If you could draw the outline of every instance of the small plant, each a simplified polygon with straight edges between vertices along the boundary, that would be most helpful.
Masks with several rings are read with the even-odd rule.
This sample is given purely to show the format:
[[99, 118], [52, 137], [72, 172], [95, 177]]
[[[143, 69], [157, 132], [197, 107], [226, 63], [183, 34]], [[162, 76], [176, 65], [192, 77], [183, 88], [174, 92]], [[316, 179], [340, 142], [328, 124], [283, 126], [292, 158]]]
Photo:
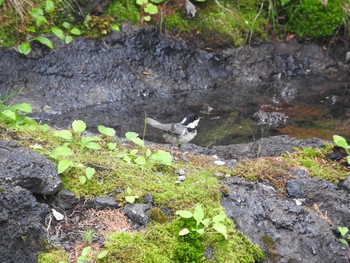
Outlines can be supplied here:
[[14, 124], [16, 127], [21, 125], [24, 124], [29, 121], [33, 122], [33, 120], [27, 117], [20, 115], [19, 113], [23, 112], [24, 113], [32, 113], [32, 108], [30, 104], [26, 103], [18, 104], [10, 106], [2, 105], [4, 104], [0, 103], [0, 118], [5, 120], [6, 122], [10, 124]]
[[143, 11], [144, 15], [142, 16], [144, 21], [150, 21], [151, 19], [151, 15], [159, 14], [158, 13], [158, 8], [156, 4], [163, 2], [163, 0], [149, 0], [151, 1], [145, 0], [136, 0], [136, 3], [140, 6], [142, 11]]
[[83, 241], [86, 243], [91, 244], [94, 238], [96, 238], [96, 233], [93, 231], [95, 230], [89, 229], [85, 231], [84, 230], [83, 237]]
[[341, 238], [339, 238], [339, 241], [349, 247], [350, 239], [349, 231], [348, 227], [338, 227], [338, 229], [341, 235]]
[[333, 138], [334, 143], [338, 146], [343, 148], [348, 156], [347, 156], [346, 160], [347, 158], [347, 162], [350, 166], [350, 150], [349, 152], [350, 147], [347, 142], [343, 137], [338, 135], [334, 135]]
[[203, 235], [211, 224], [211, 228], [215, 230], [216, 232], [222, 234], [227, 240], [227, 229], [223, 222], [226, 218], [227, 217], [223, 214], [217, 215], [212, 218], [213, 219], [208, 218], [204, 218], [204, 213], [203, 209], [200, 204], [195, 207], [193, 214], [191, 211], [183, 210], [176, 211], [175, 214], [187, 220], [193, 220], [193, 218], [196, 222], [196, 226], [190, 229], [186, 228], [182, 229], [179, 233], [180, 236], [184, 236], [192, 232], [196, 232], [200, 235]]
[[126, 201], [129, 203], [134, 203], [137, 198], [139, 198], [139, 196], [135, 195], [132, 194], [132, 191], [130, 187], [128, 187], [126, 191], [127, 192], [127, 196], [125, 196]]
[[87, 180], [91, 180], [93, 176], [96, 172], [94, 168], [88, 167], [87, 167], [85, 171], [85, 175], [83, 175], [79, 176], [79, 180], [81, 184], [85, 184]]
[[[109, 251], [107, 250], [103, 250], [97, 254], [97, 260], [94, 260], [94, 258], [90, 257], [90, 253], [92, 249], [92, 247], [90, 246], [84, 247], [80, 255], [77, 260], [77, 263], [94, 262], [101, 259], [105, 258], [108, 255]], [[61, 261], [58, 263], [67, 263], [69, 262]]]

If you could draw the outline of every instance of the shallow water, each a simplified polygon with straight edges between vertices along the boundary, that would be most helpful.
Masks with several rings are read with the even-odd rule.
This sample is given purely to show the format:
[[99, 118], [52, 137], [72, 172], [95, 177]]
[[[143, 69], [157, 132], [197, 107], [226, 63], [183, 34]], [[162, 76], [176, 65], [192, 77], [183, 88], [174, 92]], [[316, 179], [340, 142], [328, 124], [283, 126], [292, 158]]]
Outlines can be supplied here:
[[[162, 122], [179, 122], [188, 112], [197, 112], [205, 118], [200, 121], [197, 137], [192, 141], [198, 145], [204, 146], [233, 144], [256, 140], [260, 138], [281, 134], [286, 134], [299, 138], [307, 138], [316, 137], [330, 140], [335, 133], [350, 139], [350, 76], [340, 80], [329, 79], [316, 76], [304, 76], [296, 78], [281, 79], [277, 78], [270, 82], [264, 82], [257, 86], [243, 87], [236, 83], [231, 83], [210, 90], [200, 91], [194, 91], [187, 93], [165, 94], [155, 97], [151, 97], [147, 94], [136, 101], [119, 101], [95, 105], [59, 115], [45, 116], [42, 120], [60, 127], [67, 127], [74, 119], [82, 119], [87, 123], [90, 130], [96, 130], [97, 125], [102, 124], [116, 129], [118, 135], [123, 136], [128, 131], [135, 131], [143, 135], [144, 127], [144, 116], [146, 115]], [[147, 126], [146, 139], [151, 141], [164, 142], [160, 132]]]

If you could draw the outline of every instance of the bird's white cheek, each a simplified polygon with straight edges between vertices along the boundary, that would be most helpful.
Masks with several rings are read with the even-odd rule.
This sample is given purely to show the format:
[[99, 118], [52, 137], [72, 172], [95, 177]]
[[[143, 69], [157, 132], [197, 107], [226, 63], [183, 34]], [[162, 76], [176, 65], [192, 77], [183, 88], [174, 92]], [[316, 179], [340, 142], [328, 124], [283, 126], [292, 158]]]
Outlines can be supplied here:
[[187, 125], [187, 128], [193, 129], [197, 127], [199, 122], [199, 118], [198, 120], [196, 120], [191, 123]]

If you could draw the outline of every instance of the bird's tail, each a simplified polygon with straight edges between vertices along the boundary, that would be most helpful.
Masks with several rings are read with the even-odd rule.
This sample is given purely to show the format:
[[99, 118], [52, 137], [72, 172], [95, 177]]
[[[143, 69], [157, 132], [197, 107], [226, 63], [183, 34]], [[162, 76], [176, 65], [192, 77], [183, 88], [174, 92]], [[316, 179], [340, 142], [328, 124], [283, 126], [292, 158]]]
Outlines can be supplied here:
[[163, 124], [151, 118], [146, 117], [148, 118], [146, 118], [146, 123], [156, 128], [160, 129], [164, 131], [169, 131], [170, 128], [168, 124]]

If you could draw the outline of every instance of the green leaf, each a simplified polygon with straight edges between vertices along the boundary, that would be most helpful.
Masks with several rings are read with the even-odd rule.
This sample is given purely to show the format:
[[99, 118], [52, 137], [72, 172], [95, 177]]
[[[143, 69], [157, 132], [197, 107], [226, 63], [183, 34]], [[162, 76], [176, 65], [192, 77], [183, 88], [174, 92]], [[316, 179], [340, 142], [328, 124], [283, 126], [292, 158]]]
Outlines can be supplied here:
[[206, 227], [208, 227], [210, 223], [210, 219], [208, 218], [201, 221], [201, 223]]
[[65, 37], [65, 43], [67, 44], [71, 43], [73, 39], [71, 35], [70, 37], [69, 35]]
[[138, 152], [138, 150], [136, 149], [134, 149], [130, 151], [130, 155], [135, 156], [136, 156], [136, 155]]
[[129, 186], [126, 190], [127, 194], [130, 195], [132, 194], [132, 191], [130, 187]]
[[54, 159], [57, 159], [59, 157], [64, 157], [73, 155], [73, 153], [71, 149], [69, 147], [65, 146], [61, 146], [59, 147], [58, 147], [52, 150], [49, 155]]
[[81, 35], [81, 31], [77, 28], [72, 28], [74, 29], [70, 30], [70, 33], [74, 35], [78, 35], [77, 36]]
[[187, 228], [182, 229], [179, 233], [179, 236], [184, 236], [190, 233], [190, 230]]
[[145, 158], [141, 156], [139, 156], [134, 160], [135, 164], [141, 165], [145, 165], [147, 163]]
[[214, 222], [213, 227], [218, 233], [222, 234], [225, 238], [226, 240], [227, 238], [227, 228], [224, 224], [220, 223], [215, 223]]
[[148, 0], [136, 0], [136, 2], [138, 5], [142, 5], [148, 3]]
[[125, 135], [126, 139], [127, 139], [133, 142], [137, 145], [143, 148], [144, 146], [144, 141], [137, 137], [140, 136], [136, 133], [134, 132], [127, 132]]
[[36, 28], [34, 26], [30, 26], [25, 29], [29, 32], [35, 33], [36, 32]]
[[151, 0], [151, 2], [158, 4], [164, 1], [162, 0]]
[[144, 20], [148, 22], [149, 21], [151, 20], [151, 16], [147, 15], [148, 16], [144, 16]]
[[46, 18], [43, 16], [38, 16], [36, 19], [36, 24], [38, 28], [39, 26], [40, 28], [41, 24], [45, 23], [46, 25], [48, 23]]
[[104, 250], [100, 252], [97, 256], [98, 259], [102, 259], [106, 257], [109, 252], [108, 250]]
[[347, 163], [350, 164], [350, 156], [347, 156]]
[[185, 210], [179, 210], [174, 213], [177, 215], [178, 215], [183, 218], [192, 218], [193, 216], [192, 212]]
[[96, 173], [95, 169], [90, 167], [87, 167], [86, 170], [85, 174], [86, 174], [87, 179], [91, 180], [93, 175]]
[[25, 43], [20, 44], [18, 47], [19, 52], [25, 55], [29, 54], [31, 50], [30, 44], [27, 42], [23, 42]]
[[74, 165], [73, 161], [65, 159], [63, 160], [61, 160], [58, 164], [57, 168], [58, 170], [58, 174], [60, 174], [72, 167], [74, 167]]
[[154, 15], [158, 13], [158, 7], [155, 5], [151, 3], [148, 3], [144, 9], [145, 12], [151, 15]]
[[195, 230], [199, 235], [203, 235], [205, 231], [204, 228], [200, 228], [202, 229], [195, 229]]
[[109, 150], [115, 150], [117, 145], [117, 143], [107, 143], [107, 146]]
[[151, 156], [152, 153], [150, 149], [147, 149], [145, 154], [147, 158]]
[[73, 130], [77, 133], [81, 133], [85, 131], [86, 129], [86, 125], [84, 121], [80, 120], [75, 120], [74, 122], [73, 120], [72, 126]]
[[95, 150], [100, 150], [102, 148], [101, 145], [95, 142], [88, 142], [86, 145], [87, 148]]
[[42, 36], [37, 36], [39, 37], [36, 37], [30, 40], [31, 41], [37, 41], [44, 45], [45, 45], [50, 48], [53, 48], [53, 45], [51, 41], [47, 38]]
[[29, 13], [32, 17], [37, 18], [41, 16], [43, 16], [43, 10], [40, 8], [33, 8]]
[[348, 227], [338, 227], [338, 229], [342, 237], [346, 237], [345, 236], [349, 231]]
[[106, 127], [102, 125], [98, 125], [98, 129], [100, 133], [107, 136], [111, 136], [111, 137], [116, 135], [116, 131], [112, 128]]
[[88, 142], [92, 142], [101, 141], [102, 139], [98, 136], [85, 136], [87, 137], [83, 137], [81, 140], [83, 144], [87, 144]]
[[89, 247], [86, 247], [82, 250], [81, 255], [81, 256], [86, 257], [88, 256], [90, 252], [92, 247], [91, 246], [87, 246]]
[[49, 131], [50, 127], [48, 124], [45, 124], [41, 125], [41, 128], [43, 132], [45, 132]]
[[345, 239], [341, 238], [340, 237], [339, 241], [349, 247], [349, 244]]
[[0, 0], [0, 5], [1, 7], [4, 3], [4, 0]]
[[112, 24], [112, 28], [111, 26], [112, 30], [116, 31], [120, 31], [120, 29], [119, 25], [115, 24], [113, 26]]
[[334, 143], [338, 146], [346, 149], [349, 149], [350, 147], [346, 141], [345, 138], [341, 137], [343, 136], [334, 135], [333, 138]]
[[125, 196], [126, 201], [129, 203], [134, 203], [137, 197], [135, 196]]
[[84, 185], [86, 183], [87, 179], [85, 176], [79, 176], [79, 178], [80, 184]]
[[20, 111], [27, 113], [32, 113], [32, 108], [30, 104], [26, 103], [21, 103], [23, 104], [17, 104], [12, 106], [12, 108], [17, 110]]
[[67, 22], [63, 22], [62, 25], [64, 28], [69, 29], [71, 26], [71, 24]]
[[157, 163], [170, 166], [172, 163], [172, 157], [170, 153], [163, 150], [159, 150], [155, 153], [151, 155], [150, 160], [156, 163]]
[[16, 116], [17, 116], [15, 112], [11, 110], [5, 110], [2, 112], [2, 116], [3, 114], [4, 116], [13, 120], [16, 120]]
[[222, 215], [217, 215], [213, 217], [213, 221], [214, 223], [218, 223], [224, 221], [226, 217], [224, 214], [220, 214]]
[[193, 217], [196, 221], [197, 222], [196, 226], [198, 227], [204, 217], [204, 212], [201, 206], [202, 205], [197, 205], [195, 208], [193, 215]]
[[46, 12], [49, 13], [53, 13], [55, 8], [53, 1], [49, 0], [46, 0], [45, 9]]
[[64, 33], [62, 29], [61, 31], [61, 29], [57, 27], [53, 27], [52, 29], [51, 27], [51, 31], [59, 38], [63, 40], [65, 39]]
[[54, 136], [62, 138], [69, 141], [73, 140], [73, 137], [71, 131], [67, 130], [60, 130], [62, 131], [58, 131], [54, 132]]

